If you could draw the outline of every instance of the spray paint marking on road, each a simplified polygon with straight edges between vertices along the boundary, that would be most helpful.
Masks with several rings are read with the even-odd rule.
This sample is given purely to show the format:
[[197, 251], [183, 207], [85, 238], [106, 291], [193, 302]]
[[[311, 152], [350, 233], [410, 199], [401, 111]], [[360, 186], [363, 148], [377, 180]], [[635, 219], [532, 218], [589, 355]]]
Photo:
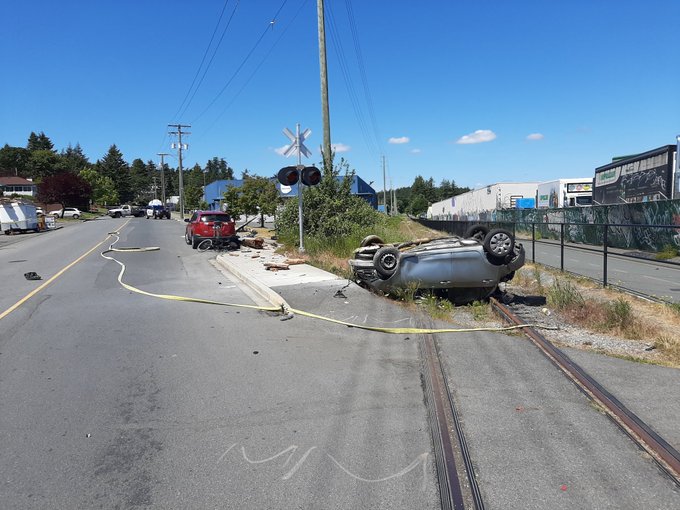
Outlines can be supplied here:
[[[384, 477], [371, 479], [360, 476], [353, 473], [343, 465], [329, 453], [323, 452], [335, 465], [348, 475], [356, 480], [367, 483], [376, 483], [383, 482], [406, 475], [421, 464], [423, 469], [423, 477], [422, 490], [426, 490], [427, 484], [427, 460], [429, 455], [428, 451], [417, 456], [408, 466], [396, 473]], [[244, 460], [250, 464], [263, 464], [274, 460], [284, 455], [288, 454], [283, 466], [287, 466], [298, 449], [298, 445], [292, 445], [276, 454], [260, 460], [255, 460], [248, 457], [244, 446], [241, 446], [241, 455]], [[307, 458], [317, 447], [315, 446], [308, 449], [289, 471], [284, 474], [281, 478], [283, 480], [289, 480], [300, 468], [303, 465]], [[217, 463], [222, 462], [229, 453], [238, 446], [238, 443], [233, 443], [219, 458]]]

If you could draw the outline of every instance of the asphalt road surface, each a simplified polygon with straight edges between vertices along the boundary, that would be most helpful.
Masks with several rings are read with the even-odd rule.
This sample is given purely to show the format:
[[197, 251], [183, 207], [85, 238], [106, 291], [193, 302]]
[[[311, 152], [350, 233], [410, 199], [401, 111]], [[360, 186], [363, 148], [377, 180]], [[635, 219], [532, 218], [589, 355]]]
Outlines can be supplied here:
[[[160, 250], [108, 253], [126, 266], [122, 281], [147, 293], [193, 297], [234, 304], [257, 306], [257, 298], [211, 264], [214, 253], [199, 253], [183, 243], [183, 223], [164, 220], [102, 218], [0, 245], [0, 264], [3, 287], [0, 302], [0, 508], [140, 508], [337, 509], [360, 508], [421, 509], [440, 508], [432, 442], [421, 382], [422, 368], [418, 335], [387, 335], [298, 316], [289, 320], [263, 310], [178, 301], [138, 293], [119, 284], [120, 265], [99, 255], [116, 240], [108, 233], [118, 231], [121, 239], [114, 247], [156, 247]], [[487, 508], [677, 508], [680, 503], [678, 488], [618, 429], [521, 336], [482, 332], [436, 336], [457, 404]], [[275, 289], [294, 307], [341, 320], [385, 326], [414, 326], [412, 312], [344, 281], [282, 287]], [[656, 371], [639, 375], [640, 385], [669, 383], [664, 396], [668, 409], [677, 409], [677, 377]], [[38, 273], [43, 280], [26, 280], [24, 272]], [[590, 364], [613, 366], [600, 358]]]

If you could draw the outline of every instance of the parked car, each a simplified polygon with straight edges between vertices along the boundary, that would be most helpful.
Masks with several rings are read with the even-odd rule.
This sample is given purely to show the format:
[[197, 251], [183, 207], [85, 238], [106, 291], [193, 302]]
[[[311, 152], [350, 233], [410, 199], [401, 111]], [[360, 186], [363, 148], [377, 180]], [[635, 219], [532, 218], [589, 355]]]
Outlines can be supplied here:
[[195, 249], [201, 241], [207, 238], [215, 238], [217, 233], [220, 237], [235, 236], [235, 221], [227, 212], [213, 211], [195, 211], [190, 218], [183, 221], [187, 222], [185, 233], [185, 241]]
[[489, 298], [497, 288], [499, 283], [511, 280], [515, 271], [525, 264], [525, 252], [521, 244], [515, 242], [514, 236], [508, 231], [503, 229], [488, 230], [485, 226], [477, 225], [472, 227], [464, 237], [453, 236], [434, 239], [421, 239], [403, 243], [386, 244], [378, 236], [368, 236], [355, 251], [349, 263], [356, 278], [360, 284], [377, 291], [389, 293], [414, 287], [420, 290], [427, 290], [448, 298], [456, 304], [464, 304]]
[[56, 218], [62, 218], [60, 217], [77, 219], [83, 214], [80, 210], [76, 208], [72, 208], [66, 207], [68, 208], [52, 211], [47, 214]]

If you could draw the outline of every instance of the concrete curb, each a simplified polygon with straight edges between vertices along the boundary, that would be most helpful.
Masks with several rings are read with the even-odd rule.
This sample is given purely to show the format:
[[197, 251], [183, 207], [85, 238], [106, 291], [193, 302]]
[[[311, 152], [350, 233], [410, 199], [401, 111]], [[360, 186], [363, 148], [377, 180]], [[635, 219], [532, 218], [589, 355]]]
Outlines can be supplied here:
[[253, 290], [257, 294], [276, 307], [281, 307], [286, 310], [290, 309], [289, 305], [281, 296], [252, 274], [248, 274], [240, 269], [238, 265], [234, 264], [229, 260], [229, 256], [222, 255], [218, 255], [215, 260], [219, 265]]

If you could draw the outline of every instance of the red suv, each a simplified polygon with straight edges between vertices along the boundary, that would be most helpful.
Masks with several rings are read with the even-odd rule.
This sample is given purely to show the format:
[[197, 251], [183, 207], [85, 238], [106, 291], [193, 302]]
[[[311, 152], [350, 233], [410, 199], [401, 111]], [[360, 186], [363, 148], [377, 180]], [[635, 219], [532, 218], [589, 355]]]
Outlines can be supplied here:
[[214, 238], [217, 232], [219, 237], [227, 237], [235, 235], [235, 222], [228, 213], [217, 211], [195, 211], [190, 219], [185, 219], [186, 224], [185, 237], [186, 243], [191, 245], [195, 249], [202, 240], [208, 238]]

